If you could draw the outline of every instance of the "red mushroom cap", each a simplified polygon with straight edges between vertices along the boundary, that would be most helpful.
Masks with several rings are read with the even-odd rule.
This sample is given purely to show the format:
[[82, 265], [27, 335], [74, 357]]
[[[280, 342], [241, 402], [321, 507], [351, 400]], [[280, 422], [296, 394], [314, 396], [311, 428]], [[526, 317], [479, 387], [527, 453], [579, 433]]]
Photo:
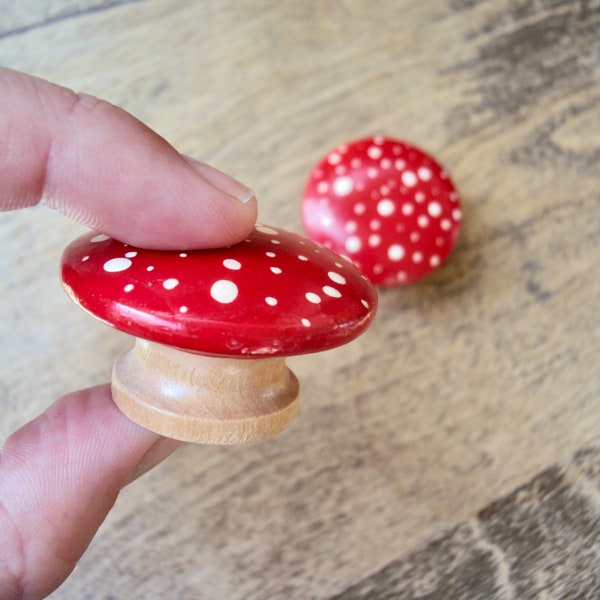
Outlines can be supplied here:
[[458, 238], [462, 214], [457, 192], [447, 173], [433, 158], [421, 150], [402, 141], [376, 136], [341, 145], [326, 156], [313, 170], [305, 188], [302, 206], [304, 225], [311, 238], [349, 258], [374, 283], [384, 285], [399, 285], [411, 283], [425, 276], [438, 267], [447, 259]]
[[138, 337], [202, 354], [251, 357], [286, 356], [328, 349], [348, 342], [364, 331], [373, 317], [377, 306], [377, 296], [373, 287], [350, 262], [316, 243], [278, 228], [258, 225], [244, 242], [228, 248], [182, 252], [155, 251], [135, 248], [98, 234], [91, 233], [78, 238], [66, 248], [62, 258], [62, 280], [66, 291], [77, 304], [97, 318], [118, 329]]

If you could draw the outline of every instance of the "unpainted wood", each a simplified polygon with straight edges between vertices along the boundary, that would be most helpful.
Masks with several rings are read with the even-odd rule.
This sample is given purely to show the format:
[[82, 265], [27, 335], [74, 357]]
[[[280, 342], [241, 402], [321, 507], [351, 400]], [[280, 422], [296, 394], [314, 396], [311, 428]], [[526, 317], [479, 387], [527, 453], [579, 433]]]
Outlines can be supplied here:
[[112, 380], [112, 392], [116, 405], [133, 421], [159, 434], [184, 441], [207, 444], [242, 444], [264, 440], [279, 433], [289, 426], [297, 413], [299, 388], [298, 380], [285, 365], [285, 358], [238, 359], [194, 354], [137, 338], [134, 347], [119, 358], [113, 367]]

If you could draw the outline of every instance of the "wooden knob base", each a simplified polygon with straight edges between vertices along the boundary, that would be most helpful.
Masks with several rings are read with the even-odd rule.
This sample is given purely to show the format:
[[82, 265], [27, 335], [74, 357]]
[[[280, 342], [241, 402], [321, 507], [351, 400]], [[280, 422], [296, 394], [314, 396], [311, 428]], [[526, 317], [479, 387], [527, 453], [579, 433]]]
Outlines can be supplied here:
[[139, 425], [165, 436], [185, 441], [209, 444], [239, 444], [259, 441], [273, 436], [285, 429], [296, 416], [298, 405], [299, 385], [296, 376], [285, 366], [285, 358], [239, 359], [199, 355], [138, 339], [134, 347], [119, 358], [114, 365], [112, 379], [112, 390], [114, 401], [123, 413]]

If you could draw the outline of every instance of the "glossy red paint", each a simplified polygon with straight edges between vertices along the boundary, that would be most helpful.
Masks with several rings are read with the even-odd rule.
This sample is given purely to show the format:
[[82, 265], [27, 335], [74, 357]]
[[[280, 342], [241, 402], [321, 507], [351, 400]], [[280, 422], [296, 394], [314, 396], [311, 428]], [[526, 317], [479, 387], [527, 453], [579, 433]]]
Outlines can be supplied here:
[[135, 248], [93, 232], [83, 236], [67, 246], [62, 259], [62, 283], [72, 299], [85, 310], [111, 326], [138, 337], [194, 352], [219, 356], [265, 357], [294, 355], [328, 349], [350, 341], [364, 331], [373, 317], [377, 306], [377, 295], [373, 287], [350, 262], [316, 243], [278, 228], [258, 225], [245, 241], [228, 248], [181, 252], [155, 251]]
[[426, 276], [446, 261], [457, 241], [462, 215], [458, 194], [447, 173], [433, 158], [421, 150], [402, 141], [376, 136], [344, 144], [331, 151], [313, 170], [305, 188], [302, 205], [303, 220], [307, 232], [312, 239], [349, 258], [373, 283], [385, 286], [410, 284]]

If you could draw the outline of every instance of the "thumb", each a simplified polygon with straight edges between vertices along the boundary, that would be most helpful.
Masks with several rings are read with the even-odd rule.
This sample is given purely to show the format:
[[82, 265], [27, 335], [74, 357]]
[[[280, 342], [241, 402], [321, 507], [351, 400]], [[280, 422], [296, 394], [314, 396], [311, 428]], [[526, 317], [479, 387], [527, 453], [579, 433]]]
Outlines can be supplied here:
[[256, 201], [250, 189], [228, 176], [204, 164], [185, 158], [163, 139], [125, 111], [106, 102], [9, 69], [0, 67], [0, 209], [10, 209], [33, 205], [41, 201], [90, 227], [129, 244], [158, 249], [180, 249], [224, 246], [241, 241], [251, 229], [256, 219]]

